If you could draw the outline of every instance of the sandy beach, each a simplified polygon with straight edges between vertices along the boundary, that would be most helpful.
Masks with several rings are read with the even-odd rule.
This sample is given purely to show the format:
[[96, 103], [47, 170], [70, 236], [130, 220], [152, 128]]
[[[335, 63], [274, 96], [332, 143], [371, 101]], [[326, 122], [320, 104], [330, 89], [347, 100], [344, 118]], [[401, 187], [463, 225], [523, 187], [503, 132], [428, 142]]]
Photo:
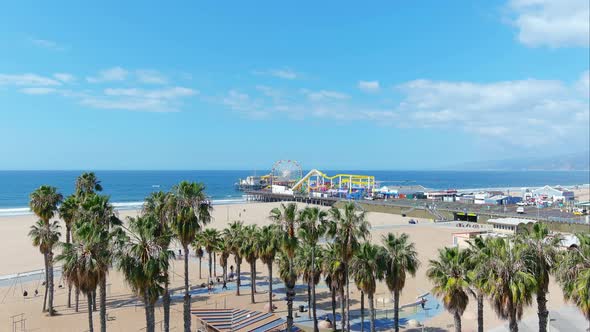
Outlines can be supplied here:
[[[39, 278], [26, 282], [16, 282], [0, 287], [0, 330], [11, 330], [10, 317], [22, 313], [26, 319], [26, 331], [81, 331], [87, 329], [86, 300], [80, 299], [80, 313], [66, 307], [67, 290], [63, 281], [56, 276], [56, 308], [59, 313], [58, 317], [48, 317], [41, 312], [43, 291]], [[429, 292], [432, 286], [425, 274], [429, 259], [434, 258], [438, 249], [452, 244], [452, 233], [458, 231], [455, 226], [434, 224], [429, 220], [419, 220], [417, 225], [408, 224], [409, 219], [399, 215], [379, 213], [369, 213], [368, 218], [372, 225], [371, 241], [379, 243], [383, 234], [405, 232], [416, 245], [422, 263], [415, 277], [408, 279], [401, 297], [401, 304], [413, 302], [418, 295]], [[4, 276], [43, 268], [43, 257], [31, 244], [27, 234], [30, 226], [35, 220], [35, 216], [0, 217], [0, 241], [7, 250], [0, 251], [0, 276]], [[118, 271], [112, 270], [109, 275], [108, 285], [107, 311], [109, 315], [109, 331], [139, 331], [144, 325], [144, 314], [142, 305], [131, 293]], [[228, 221], [243, 220], [245, 224], [263, 225], [270, 222], [268, 218], [269, 211], [281, 203], [247, 203], [215, 206], [210, 227], [221, 229], [227, 225]], [[192, 308], [243, 307], [262, 311], [267, 300], [266, 287], [259, 286], [255, 304], [250, 304], [250, 287], [244, 287], [239, 297], [232, 291], [210, 295], [206, 292], [193, 297]], [[434, 312], [441, 311], [424, 321], [426, 326], [439, 328], [443, 331], [452, 329], [453, 319], [442, 307], [440, 303], [429, 303]], [[190, 283], [195, 286], [207, 281], [208, 262], [205, 256], [202, 262], [202, 278], [199, 278], [198, 260], [192, 257], [190, 263]], [[463, 331], [476, 331], [476, 303], [471, 297], [469, 305], [463, 317]], [[182, 325], [182, 303], [177, 291], [173, 296], [171, 325], [179, 331]], [[548, 307], [553, 310], [566, 306], [562, 299], [562, 294], [558, 286], [551, 282]], [[177, 258], [172, 265], [171, 289], [179, 288], [182, 284], [182, 261]], [[485, 319], [486, 330], [501, 326], [506, 322], [498, 319], [486, 300]], [[322, 280], [318, 286], [319, 309], [326, 308], [330, 302], [329, 293]], [[351, 295], [352, 311], [359, 308], [360, 293], [351, 285]], [[375, 298], [390, 298], [384, 283], [379, 282]], [[257, 269], [259, 282], [263, 281], [267, 274], [265, 266], [259, 261]], [[285, 302], [276, 299], [277, 315], [284, 316], [286, 309]], [[526, 308], [524, 317], [536, 316], [535, 306]], [[137, 211], [121, 211], [118, 215], [122, 218], [136, 215]], [[405, 309], [401, 316], [412, 317], [417, 309]], [[161, 302], [156, 309], [156, 323], [162, 319]], [[376, 309], [391, 308], [392, 304], [377, 303]], [[248, 264], [241, 264], [244, 276], [249, 277]], [[303, 288], [298, 293], [297, 301], [305, 301]], [[31, 296], [35, 288], [39, 288], [39, 297]], [[22, 291], [27, 290], [29, 294], [28, 298], [23, 298]], [[94, 316], [95, 324], [99, 324], [97, 312]], [[235, 265], [231, 257], [230, 264]]]

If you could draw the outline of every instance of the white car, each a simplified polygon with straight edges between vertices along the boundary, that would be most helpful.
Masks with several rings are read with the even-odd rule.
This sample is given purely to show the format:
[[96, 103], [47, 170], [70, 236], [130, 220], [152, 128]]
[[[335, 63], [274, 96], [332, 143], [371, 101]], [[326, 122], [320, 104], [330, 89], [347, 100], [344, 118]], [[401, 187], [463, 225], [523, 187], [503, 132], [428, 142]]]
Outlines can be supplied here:
[[524, 214], [525, 212], [525, 211], [523, 206], [519, 206], [518, 208], [517, 206], [516, 212], [519, 214]]

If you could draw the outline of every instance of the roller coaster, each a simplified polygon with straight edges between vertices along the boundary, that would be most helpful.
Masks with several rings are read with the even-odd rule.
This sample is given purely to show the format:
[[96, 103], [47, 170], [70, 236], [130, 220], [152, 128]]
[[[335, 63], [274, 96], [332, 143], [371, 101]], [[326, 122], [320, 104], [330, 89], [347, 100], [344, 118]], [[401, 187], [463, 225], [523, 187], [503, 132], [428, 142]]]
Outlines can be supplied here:
[[351, 194], [357, 192], [363, 192], [366, 194], [372, 192], [376, 185], [375, 178], [376, 177], [368, 175], [346, 174], [338, 174], [330, 176], [317, 169], [313, 169], [304, 176], [290, 188], [294, 191], [305, 192], [309, 193], [314, 192], [332, 194]]

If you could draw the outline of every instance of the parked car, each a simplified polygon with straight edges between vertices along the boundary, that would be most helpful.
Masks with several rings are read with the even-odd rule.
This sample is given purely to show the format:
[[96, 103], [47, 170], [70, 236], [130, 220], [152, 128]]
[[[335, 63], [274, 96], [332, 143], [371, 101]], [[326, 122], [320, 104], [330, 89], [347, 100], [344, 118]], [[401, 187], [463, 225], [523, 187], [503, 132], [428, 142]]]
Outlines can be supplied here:
[[525, 212], [524, 207], [520, 206], [518, 208], [517, 206], [516, 212], [519, 214], [524, 214]]

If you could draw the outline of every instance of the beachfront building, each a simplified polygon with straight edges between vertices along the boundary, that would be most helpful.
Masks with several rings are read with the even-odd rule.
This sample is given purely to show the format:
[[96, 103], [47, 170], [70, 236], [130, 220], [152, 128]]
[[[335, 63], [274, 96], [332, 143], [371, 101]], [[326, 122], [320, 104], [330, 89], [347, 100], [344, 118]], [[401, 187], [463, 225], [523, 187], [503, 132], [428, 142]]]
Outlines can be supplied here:
[[531, 193], [533, 198], [538, 201], [549, 201], [553, 202], [562, 201], [560, 202], [573, 201], [574, 199], [574, 192], [568, 189], [561, 187], [552, 187], [547, 185], [537, 189], [532, 190]]
[[511, 218], [504, 218], [490, 219], [486, 222], [492, 225], [494, 232], [502, 234], [514, 234], [519, 227], [528, 227], [537, 222], [536, 220], [525, 219], [515, 218], [509, 217]]
[[522, 198], [520, 197], [501, 195], [496, 195], [488, 198], [484, 199], [484, 204], [493, 205], [512, 205], [522, 201]]
[[452, 245], [455, 246], [459, 247], [460, 249], [464, 249], [469, 247], [468, 241], [471, 241], [478, 236], [482, 236], [488, 233], [488, 231], [475, 231], [471, 232], [463, 231], [465, 232], [460, 232], [452, 233]]
[[447, 202], [454, 202], [456, 201], [457, 193], [458, 195], [457, 190], [447, 190], [443, 191], [437, 191], [427, 192], [426, 194], [426, 198], [430, 200], [433, 200]]

